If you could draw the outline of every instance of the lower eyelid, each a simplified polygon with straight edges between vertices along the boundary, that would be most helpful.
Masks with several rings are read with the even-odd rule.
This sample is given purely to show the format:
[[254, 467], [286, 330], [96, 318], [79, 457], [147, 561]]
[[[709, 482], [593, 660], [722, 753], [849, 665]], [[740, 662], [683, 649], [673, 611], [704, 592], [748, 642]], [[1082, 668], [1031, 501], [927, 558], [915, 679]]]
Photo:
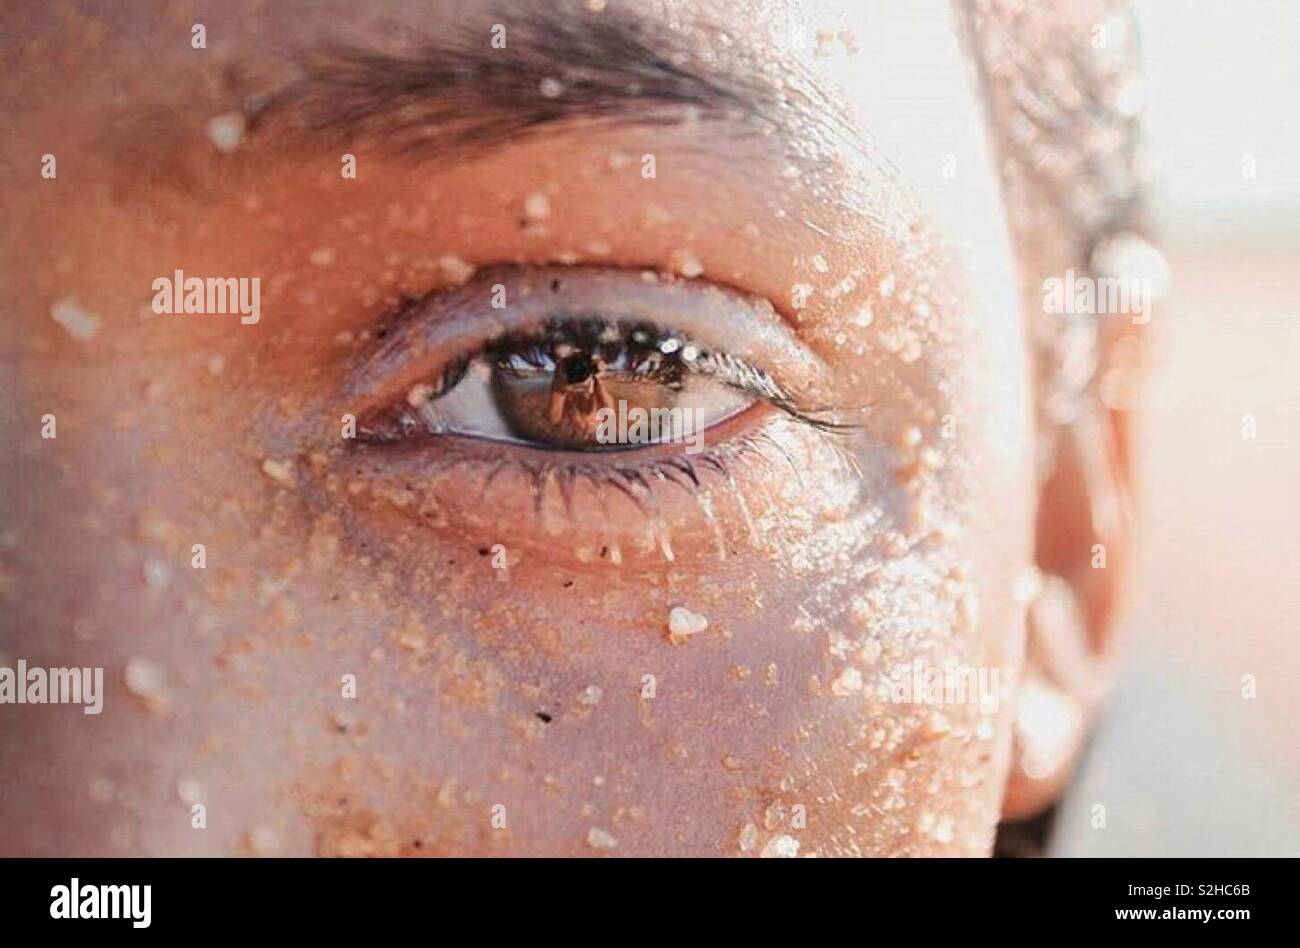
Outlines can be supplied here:
[[511, 449], [505, 454], [499, 444], [451, 436], [423, 439], [423, 443], [379, 446], [358, 445], [340, 456], [340, 501], [364, 517], [456, 535], [478, 548], [500, 544], [556, 563], [617, 562], [649, 557], [658, 560], [725, 557], [731, 551], [767, 543], [789, 526], [780, 512], [855, 496], [859, 485], [837, 439], [762, 404], [718, 425], [717, 436], [698, 454], [687, 456], [677, 444], [605, 455]]

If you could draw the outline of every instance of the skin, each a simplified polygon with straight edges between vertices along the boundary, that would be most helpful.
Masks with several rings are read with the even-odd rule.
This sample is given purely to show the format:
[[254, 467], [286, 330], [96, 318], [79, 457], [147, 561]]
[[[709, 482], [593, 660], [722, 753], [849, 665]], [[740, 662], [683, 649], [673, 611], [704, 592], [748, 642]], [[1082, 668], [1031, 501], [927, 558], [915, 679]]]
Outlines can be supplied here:
[[[12, 181], [0, 276], [10, 304], [3, 482], [4, 653], [34, 665], [102, 665], [108, 694], [97, 718], [70, 707], [0, 707], [1, 837], [6, 854], [774, 855], [797, 843], [799, 855], [987, 855], [998, 820], [1011, 752], [1012, 690], [991, 715], [972, 705], [891, 704], [876, 689], [915, 661], [999, 669], [1005, 685], [1020, 673], [1025, 608], [1015, 584], [1033, 562], [1036, 497], [1027, 349], [979, 107], [942, 3], [908, 12], [797, 7], [760, 17], [749, 4], [716, 3], [706, 13], [763, 61], [794, 57], [840, 95], [851, 122], [880, 152], [838, 145], [789, 174], [784, 156], [736, 146], [718, 123], [549, 135], [452, 161], [396, 161], [376, 149], [253, 133], [229, 156], [212, 147], [203, 125], [236, 105], [222, 69], [274, 73], [284, 45], [309, 46], [326, 25], [358, 41], [380, 35], [346, 3], [333, 12], [247, 2], [145, 15], [8, 11], [24, 39], [8, 52], [25, 105], [2, 149]], [[791, 457], [749, 458], [706, 486], [717, 526], [685, 490], [662, 491], [659, 526], [624, 500], [582, 495], [568, 512], [554, 489], [537, 514], [523, 477], [506, 474], [485, 488], [483, 463], [449, 467], [416, 449], [368, 454], [339, 436], [342, 414], [401, 400], [408, 382], [370, 373], [362, 392], [347, 389], [403, 298], [454, 286], [462, 274], [442, 256], [473, 266], [593, 264], [690, 290], [715, 283], [770, 303], [839, 405], [869, 406], [856, 433], [834, 441], [773, 414], [708, 433], [711, 448], [763, 426]], [[150, 313], [151, 281], [180, 267], [188, 274], [262, 277], [261, 319]], [[852, 28], [859, 49], [818, 57], [792, 45], [790, 26]], [[390, 19], [436, 32], [468, 5], [397, 4]], [[79, 340], [50, 318], [52, 305], [70, 297], [101, 320], [94, 337]], [[707, 617], [707, 631], [674, 640], [666, 623], [674, 605]], [[521, 228], [525, 203], [540, 191], [550, 214]], [[685, 17], [684, 37], [702, 50], [714, 34]], [[192, 22], [206, 23], [210, 49], [189, 48]], [[39, 155], [58, 155], [58, 178], [39, 178]], [[358, 155], [357, 179], [339, 176], [342, 152]], [[57, 415], [57, 439], [40, 438], [42, 414]], [[759, 353], [758, 326], [730, 339]], [[643, 153], [656, 155], [657, 177], [638, 174]], [[206, 546], [206, 568], [191, 569], [193, 544]], [[193, 803], [206, 807], [206, 829], [191, 827]], [[802, 309], [791, 302], [797, 284], [813, 287]]]

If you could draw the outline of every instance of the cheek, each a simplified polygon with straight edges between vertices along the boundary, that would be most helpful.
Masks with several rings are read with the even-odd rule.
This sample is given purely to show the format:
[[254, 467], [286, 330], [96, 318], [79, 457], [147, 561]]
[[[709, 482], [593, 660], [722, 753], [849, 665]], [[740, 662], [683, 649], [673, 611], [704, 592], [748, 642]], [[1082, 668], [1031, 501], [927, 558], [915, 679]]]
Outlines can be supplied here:
[[[311, 567], [294, 581], [308, 598], [326, 588], [341, 590], [357, 612], [351, 624], [330, 608], [303, 620], [326, 637], [312, 653], [360, 672], [364, 692], [344, 708], [346, 729], [329, 733], [323, 710], [294, 782], [320, 852], [520, 853], [779, 854], [798, 844], [803, 854], [987, 853], [995, 826], [1007, 746], [1008, 688], [1018, 661], [1020, 615], [1010, 590], [1025, 553], [1028, 491], [984, 444], [983, 427], [971, 424], [945, 470], [918, 469], [912, 440], [862, 455], [864, 504], [824, 514], [812, 533], [727, 557], [580, 562], [549, 556], [522, 519], [500, 563], [493, 549], [418, 531], [399, 544], [373, 527], [350, 537], [342, 519], [319, 518], [299, 559]], [[708, 627], [691, 635], [671, 635], [674, 606], [707, 619]], [[336, 551], [328, 563], [310, 551]]]

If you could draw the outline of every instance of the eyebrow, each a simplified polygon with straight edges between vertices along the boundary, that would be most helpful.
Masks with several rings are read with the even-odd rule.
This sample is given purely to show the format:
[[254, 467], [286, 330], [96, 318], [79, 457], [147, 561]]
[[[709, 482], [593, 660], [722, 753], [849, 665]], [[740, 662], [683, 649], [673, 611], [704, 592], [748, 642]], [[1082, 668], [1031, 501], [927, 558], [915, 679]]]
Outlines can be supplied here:
[[[285, 119], [299, 131], [327, 135], [341, 144], [365, 141], [396, 155], [429, 158], [477, 153], [558, 127], [668, 126], [695, 121], [727, 121], [738, 132], [768, 130], [787, 132], [787, 138], [814, 119], [804, 98], [791, 103], [757, 62], [757, 56], [716, 27], [696, 27], [715, 41], [703, 52], [680, 30], [652, 18], [606, 10], [598, 15], [585, 15], [575, 8], [549, 3], [462, 26], [442, 37], [410, 38], [396, 48], [383, 50], [333, 43], [298, 58], [295, 76], [274, 94], [246, 103], [251, 129]], [[504, 37], [504, 49], [493, 46], [493, 37]]]

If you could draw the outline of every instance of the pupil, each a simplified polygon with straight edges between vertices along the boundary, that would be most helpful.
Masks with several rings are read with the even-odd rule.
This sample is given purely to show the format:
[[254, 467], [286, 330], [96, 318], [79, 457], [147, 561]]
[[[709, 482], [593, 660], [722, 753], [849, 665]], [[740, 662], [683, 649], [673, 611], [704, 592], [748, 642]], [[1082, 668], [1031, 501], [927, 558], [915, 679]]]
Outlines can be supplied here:
[[595, 367], [590, 358], [583, 353], [565, 358], [561, 364], [562, 372], [566, 383], [570, 385], [582, 383], [595, 374]]

